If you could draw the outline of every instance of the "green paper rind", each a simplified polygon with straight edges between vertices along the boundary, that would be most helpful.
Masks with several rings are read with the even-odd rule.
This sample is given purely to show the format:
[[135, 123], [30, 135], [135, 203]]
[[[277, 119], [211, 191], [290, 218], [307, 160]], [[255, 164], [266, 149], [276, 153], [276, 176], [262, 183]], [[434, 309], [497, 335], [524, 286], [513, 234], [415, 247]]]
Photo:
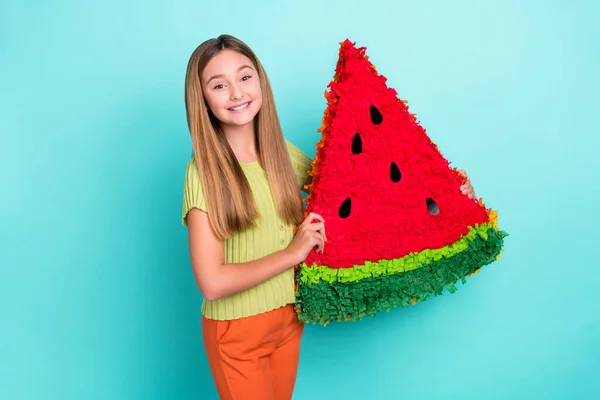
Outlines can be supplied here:
[[448, 246], [438, 249], [428, 249], [421, 252], [409, 254], [399, 259], [389, 260], [382, 260], [378, 262], [367, 262], [363, 265], [357, 265], [351, 268], [331, 268], [327, 266], [320, 266], [314, 265], [310, 267], [304, 262], [300, 264], [300, 268], [301, 272], [298, 278], [301, 282], [315, 284], [321, 281], [331, 283], [336, 282], [353, 282], [372, 277], [386, 276], [410, 271], [416, 269], [433, 261], [441, 260], [444, 257], [451, 257], [468, 248], [470, 242], [474, 241], [478, 235], [487, 240], [487, 231], [494, 226], [490, 223], [484, 223], [474, 227], [470, 227], [469, 232], [456, 242]]
[[407, 307], [411, 302], [424, 301], [432, 295], [441, 295], [445, 287], [452, 293], [457, 290], [455, 283], [461, 280], [464, 285], [466, 277], [474, 273], [480, 268], [495, 261], [502, 250], [503, 240], [508, 234], [488, 226], [487, 232], [476, 232], [472, 240], [467, 241], [467, 246], [461, 252], [445, 253], [439, 257], [434, 257], [428, 262], [405, 272], [391, 273], [384, 275], [366, 277], [359, 280], [344, 282], [336, 279], [331, 282], [323, 279], [313, 280], [303, 276], [304, 270], [300, 270], [297, 277], [298, 289], [296, 296], [296, 305], [298, 316], [301, 321], [326, 325], [330, 321], [353, 320], [360, 320], [366, 315], [372, 316], [381, 311], [389, 311], [400, 306]]

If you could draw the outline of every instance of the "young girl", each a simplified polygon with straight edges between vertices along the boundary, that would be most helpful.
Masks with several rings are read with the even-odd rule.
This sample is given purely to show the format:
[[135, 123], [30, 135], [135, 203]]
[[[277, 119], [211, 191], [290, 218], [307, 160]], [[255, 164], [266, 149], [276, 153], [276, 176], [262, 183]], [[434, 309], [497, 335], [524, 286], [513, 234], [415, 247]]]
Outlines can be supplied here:
[[[319, 215], [311, 213], [302, 221], [303, 211], [300, 191], [308, 177], [311, 159], [283, 137], [267, 74], [253, 51], [244, 43], [228, 34], [205, 41], [193, 53], [189, 61], [185, 83], [185, 99], [188, 124], [195, 154], [187, 165], [184, 188], [183, 223], [188, 227], [190, 256], [196, 282], [204, 298], [202, 309], [202, 336], [208, 360], [220, 399], [290, 399], [295, 383], [303, 325], [297, 318], [293, 305], [295, 300], [293, 267], [304, 260], [311, 250], [322, 251], [327, 240], [324, 219]], [[463, 191], [471, 195], [472, 189], [467, 181]], [[295, 236], [292, 230], [299, 224]]]
[[293, 229], [303, 218], [300, 188], [306, 180], [311, 160], [295, 146], [284, 140], [278, 118], [268, 78], [260, 62], [248, 46], [234, 37], [224, 35], [201, 44], [193, 53], [188, 65], [185, 84], [185, 98], [188, 124], [195, 154], [187, 167], [184, 191], [183, 222], [188, 226], [190, 255], [195, 278], [204, 298], [202, 309], [202, 331], [206, 354], [221, 399], [291, 399], [296, 375], [303, 324], [297, 319], [293, 306], [295, 300], [293, 267], [305, 259], [311, 249], [322, 252], [326, 238], [323, 218], [314, 214], [308, 216], [293, 236]]

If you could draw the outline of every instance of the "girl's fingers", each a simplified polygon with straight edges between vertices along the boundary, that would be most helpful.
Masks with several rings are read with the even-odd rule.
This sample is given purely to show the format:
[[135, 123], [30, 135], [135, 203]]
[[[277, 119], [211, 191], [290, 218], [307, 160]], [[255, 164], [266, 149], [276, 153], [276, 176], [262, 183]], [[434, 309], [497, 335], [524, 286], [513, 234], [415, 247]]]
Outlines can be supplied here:
[[310, 231], [312, 232], [316, 232], [324, 229], [324, 223], [322, 222], [315, 222], [317, 223], [313, 223], [306, 226], [304, 226], [304, 230]]
[[[317, 233], [322, 244], [316, 244], [321, 251], [323, 250], [324, 242], [328, 241], [327, 240], [325, 232], [324, 218], [320, 215], [316, 213], [312, 212], [307, 215], [305, 219], [301, 224], [299, 228], [298, 233], [302, 230], [304, 231], [313, 232]], [[316, 220], [319, 222], [312, 222]]]
[[312, 223], [312, 221], [316, 219], [317, 220], [321, 222], [324, 222], [324, 218], [320, 215], [313, 212], [312, 212], [308, 214], [303, 223]]
[[324, 223], [320, 222], [316, 223], [313, 223], [306, 227], [304, 228], [309, 231], [316, 232], [322, 235], [324, 239], [324, 241], [327, 241], [327, 239], [325, 231], [325, 227]]
[[319, 220], [323, 222], [324, 222], [324, 218], [319, 214], [312, 212], [311, 211], [311, 215], [314, 216], [312, 217]]
[[474, 198], [474, 189], [470, 183], [469, 181], [468, 183], [462, 186], [461, 187], [460, 189], [462, 194], [467, 196], [470, 198]]
[[464, 184], [460, 186], [460, 190], [464, 195], [468, 195], [474, 193], [474, 190], [471, 183], [467, 180], [468, 181]]
[[323, 217], [321, 215], [311, 212], [306, 217], [302, 222], [300, 225], [300, 226], [304, 226], [309, 225], [313, 223], [313, 220], [316, 220], [320, 222], [325, 222]]
[[315, 240], [317, 248], [317, 252], [323, 252], [325, 243], [324, 242], [324, 238], [322, 234], [318, 232], [315, 232], [314, 240]]
[[324, 241], [328, 241], [327, 240], [325, 229], [325, 224], [323, 223], [319, 223], [322, 225], [316, 231], [322, 235], [324, 239]]

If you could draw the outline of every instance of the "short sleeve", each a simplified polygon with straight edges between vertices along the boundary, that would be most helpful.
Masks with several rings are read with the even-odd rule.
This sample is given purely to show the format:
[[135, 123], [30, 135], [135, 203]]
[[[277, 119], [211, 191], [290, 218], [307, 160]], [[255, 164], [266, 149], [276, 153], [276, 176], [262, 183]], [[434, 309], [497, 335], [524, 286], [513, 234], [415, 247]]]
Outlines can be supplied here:
[[307, 180], [308, 174], [312, 167], [311, 165], [312, 161], [305, 153], [296, 146], [290, 142], [286, 140], [287, 149], [297, 178], [298, 183], [301, 187]]
[[190, 210], [194, 208], [200, 209], [206, 212], [207, 208], [205, 203], [205, 199], [198, 170], [194, 157], [187, 164], [184, 182], [183, 204], [182, 215], [182, 222], [187, 228], [187, 216]]

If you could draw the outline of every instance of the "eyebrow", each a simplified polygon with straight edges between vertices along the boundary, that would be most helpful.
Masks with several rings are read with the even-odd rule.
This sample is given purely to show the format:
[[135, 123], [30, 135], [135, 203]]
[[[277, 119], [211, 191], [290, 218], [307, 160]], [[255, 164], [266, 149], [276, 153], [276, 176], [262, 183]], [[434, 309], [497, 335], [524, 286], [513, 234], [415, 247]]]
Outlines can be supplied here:
[[[221, 78], [224, 76], [221, 74], [217, 75], [215, 75], [209, 78], [206, 84], [208, 85], [213, 79]], [[237, 72], [239, 72], [246, 68], [248, 68], [252, 69], [252, 67], [248, 65], [244, 65], [240, 67]]]

